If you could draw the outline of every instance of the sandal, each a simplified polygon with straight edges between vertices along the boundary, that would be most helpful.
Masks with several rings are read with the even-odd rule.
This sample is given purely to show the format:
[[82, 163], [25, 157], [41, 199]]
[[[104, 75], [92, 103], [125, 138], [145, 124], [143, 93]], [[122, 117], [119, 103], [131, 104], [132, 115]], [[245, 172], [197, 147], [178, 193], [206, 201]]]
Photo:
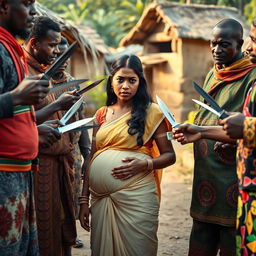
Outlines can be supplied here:
[[78, 238], [76, 238], [76, 242], [74, 246], [73, 244], [73, 248], [82, 248], [84, 244], [83, 244], [82, 240], [81, 240]]

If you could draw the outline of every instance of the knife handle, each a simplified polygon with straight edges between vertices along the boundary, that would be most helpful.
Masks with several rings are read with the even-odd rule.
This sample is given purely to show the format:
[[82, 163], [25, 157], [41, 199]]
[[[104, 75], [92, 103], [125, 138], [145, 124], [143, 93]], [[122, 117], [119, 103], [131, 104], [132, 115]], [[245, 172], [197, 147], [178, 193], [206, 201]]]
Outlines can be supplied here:
[[218, 118], [223, 119], [224, 119], [228, 117], [229, 117], [229, 116], [225, 110], [224, 110], [220, 113], [220, 117]]

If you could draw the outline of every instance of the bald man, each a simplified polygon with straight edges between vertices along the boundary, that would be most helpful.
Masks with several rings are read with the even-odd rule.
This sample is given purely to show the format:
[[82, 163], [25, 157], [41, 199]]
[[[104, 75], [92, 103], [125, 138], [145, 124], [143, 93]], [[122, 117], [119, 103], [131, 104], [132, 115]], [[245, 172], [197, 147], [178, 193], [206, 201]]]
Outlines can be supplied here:
[[[248, 93], [243, 106], [243, 113], [229, 113], [229, 117], [219, 122], [222, 126], [199, 126], [188, 124], [181, 124], [178, 129], [174, 129], [174, 137], [183, 144], [196, 141], [201, 138], [216, 139], [225, 142], [235, 142], [239, 139], [237, 154], [237, 173], [239, 185], [238, 207], [237, 214], [237, 222], [236, 227], [237, 231], [236, 244], [236, 256], [242, 256], [256, 255], [256, 244], [255, 240], [256, 232], [256, 227], [254, 224], [256, 220], [256, 213], [255, 209], [256, 203], [255, 169], [256, 147], [256, 137], [255, 135], [256, 119], [255, 107], [256, 101], [255, 97], [256, 93], [256, 83], [254, 83]], [[256, 19], [254, 19], [251, 26], [250, 37], [250, 43], [247, 48], [248, 53], [251, 61], [254, 65], [254, 71], [250, 71], [255, 74], [256, 64]]]
[[[237, 195], [238, 191], [235, 156], [236, 154], [236, 146], [235, 141], [231, 139], [227, 140], [230, 144], [226, 144], [216, 141], [216, 136], [209, 139], [198, 137], [194, 145], [195, 162], [191, 210], [190, 212], [193, 219], [193, 225], [190, 238], [189, 253], [190, 256], [202, 256], [200, 255], [215, 256], [220, 251], [221, 255], [227, 256], [231, 256], [235, 255], [236, 246], [235, 239], [235, 229], [237, 205]], [[211, 71], [207, 74], [203, 88], [226, 110], [232, 112], [237, 111], [241, 112], [244, 100], [248, 91], [256, 77], [256, 70], [250, 61], [249, 56], [244, 56], [241, 50], [243, 42], [243, 29], [239, 22], [232, 19], [225, 19], [214, 26], [212, 33], [212, 37], [210, 46], [215, 65]], [[219, 125], [219, 121], [218, 117], [207, 110], [200, 108], [196, 116], [194, 123], [199, 126], [214, 126]]]

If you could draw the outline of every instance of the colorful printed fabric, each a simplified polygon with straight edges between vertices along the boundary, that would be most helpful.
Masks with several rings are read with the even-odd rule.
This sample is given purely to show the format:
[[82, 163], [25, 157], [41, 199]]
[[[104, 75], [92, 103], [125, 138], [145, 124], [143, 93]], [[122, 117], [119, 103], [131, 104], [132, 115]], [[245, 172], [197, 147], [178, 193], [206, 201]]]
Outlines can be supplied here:
[[245, 147], [250, 147], [248, 148], [256, 147], [256, 131], [255, 133], [256, 125], [255, 127], [256, 121], [254, 117], [247, 117], [244, 122], [244, 131], [243, 140]]
[[237, 223], [237, 232], [236, 241], [237, 249], [236, 256], [256, 256], [256, 192], [250, 192], [242, 190], [239, 190], [238, 202]]
[[31, 172], [6, 172], [2, 171], [0, 174], [0, 228], [0, 256], [27, 256], [29, 255], [38, 256], [39, 252], [37, 236], [36, 220], [32, 183], [32, 176]]
[[[195, 160], [191, 212], [191, 216], [198, 221], [217, 224], [227, 226], [235, 226], [236, 220], [238, 186], [237, 181], [235, 156], [236, 152], [231, 145], [225, 149], [218, 150], [219, 142], [212, 140], [202, 139], [194, 144], [194, 154]], [[231, 82], [219, 81], [215, 85], [216, 81], [213, 70], [207, 76], [203, 88], [213, 96], [219, 105], [229, 112], [241, 111], [247, 94], [255, 79], [256, 75], [256, 69], [254, 69], [241, 79]], [[202, 126], [210, 126], [219, 125], [219, 118], [214, 114], [205, 109], [200, 108], [195, 120], [195, 124]]]
[[226, 81], [230, 82], [233, 81], [240, 79], [245, 76], [249, 72], [253, 69], [256, 68], [256, 64], [253, 64], [250, 60], [249, 56], [247, 54], [244, 58], [240, 59], [232, 64], [233, 65], [228, 66], [223, 69], [218, 69], [216, 64], [215, 69], [215, 76], [217, 80]]
[[239, 183], [238, 212], [237, 210], [237, 234], [236, 238], [237, 252], [237, 256], [256, 256], [256, 148], [255, 131], [256, 127], [255, 98], [255, 94], [256, 82], [251, 91], [248, 95], [243, 109], [243, 113], [246, 117], [244, 123], [244, 130], [243, 139], [239, 141], [237, 153], [237, 172]]
[[[5, 106], [5, 111], [0, 116], [0, 132], [1, 136], [0, 151], [1, 158], [0, 177], [0, 256], [18, 256], [39, 255], [39, 253], [35, 215], [31, 173], [31, 160], [37, 156], [38, 150], [38, 133], [32, 113], [32, 107], [14, 107], [11, 99], [2, 102], [2, 97], [0, 97], [0, 107], [8, 102], [9, 106]], [[5, 95], [17, 87], [20, 81], [24, 78], [26, 67], [22, 49], [11, 35], [6, 31], [0, 27], [0, 86], [0, 94]], [[9, 172], [4, 169], [8, 166]]]
[[255, 135], [256, 119], [253, 117], [247, 117], [244, 122], [244, 139], [239, 141], [237, 153], [237, 172], [239, 183], [239, 188], [248, 191], [256, 191], [256, 164], [255, 160], [256, 154], [256, 146]]

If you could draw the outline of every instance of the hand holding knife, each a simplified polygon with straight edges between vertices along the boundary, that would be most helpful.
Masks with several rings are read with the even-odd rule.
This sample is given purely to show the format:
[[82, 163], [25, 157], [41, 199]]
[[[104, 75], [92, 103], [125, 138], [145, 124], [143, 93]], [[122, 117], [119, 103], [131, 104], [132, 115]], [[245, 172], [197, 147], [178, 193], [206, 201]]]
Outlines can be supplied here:
[[195, 82], [194, 81], [192, 82], [195, 89], [210, 105], [211, 106], [206, 105], [206, 104], [201, 102], [197, 100], [192, 99], [194, 102], [200, 105], [206, 109], [217, 115], [221, 119], [227, 118], [229, 116], [225, 110], [219, 106], [217, 102], [205, 91], [203, 90], [201, 86], [200, 86]]
[[[60, 122], [64, 125], [69, 121], [72, 116], [76, 113], [82, 104], [83, 102], [83, 95], [77, 102], [73, 104], [73, 105], [65, 114], [61, 119]], [[93, 83], [77, 92], [76, 91], [72, 94], [75, 96], [79, 96], [91, 89], [93, 88], [103, 81], [105, 79], [101, 79], [94, 82]]]

